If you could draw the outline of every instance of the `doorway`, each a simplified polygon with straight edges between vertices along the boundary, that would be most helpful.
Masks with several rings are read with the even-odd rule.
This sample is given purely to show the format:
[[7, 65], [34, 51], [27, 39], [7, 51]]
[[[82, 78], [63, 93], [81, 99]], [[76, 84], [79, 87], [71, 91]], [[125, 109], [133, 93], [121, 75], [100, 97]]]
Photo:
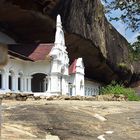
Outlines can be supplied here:
[[39, 73], [32, 75], [32, 77], [31, 86], [32, 92], [43, 92], [47, 91], [47, 83], [48, 83], [46, 79], [47, 74], [46, 76], [46, 74]]

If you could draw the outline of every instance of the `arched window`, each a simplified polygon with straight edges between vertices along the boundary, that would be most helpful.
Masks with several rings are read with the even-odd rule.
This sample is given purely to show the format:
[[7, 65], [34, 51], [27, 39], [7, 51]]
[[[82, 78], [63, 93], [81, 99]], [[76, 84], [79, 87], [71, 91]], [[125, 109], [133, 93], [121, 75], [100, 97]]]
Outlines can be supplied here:
[[63, 31], [60, 31], [61, 37], [61, 44], [65, 45], [64, 35]]
[[11, 69], [9, 72], [9, 88], [10, 90], [14, 90], [14, 77], [15, 75], [13, 71]]
[[94, 89], [92, 87], [92, 96], [94, 96]]
[[21, 71], [18, 75], [18, 90], [21, 91], [22, 91], [22, 86], [21, 83], [22, 85], [21, 79], [22, 81], [23, 73]]
[[87, 87], [85, 87], [85, 95], [87, 95]]
[[90, 94], [90, 88], [88, 88], [88, 97]]
[[4, 77], [5, 71], [2, 69], [0, 69], [0, 89], [4, 89], [5, 88], [4, 85], [4, 81], [5, 83]]
[[61, 73], [64, 74], [65, 70], [65, 66], [62, 66], [61, 69]]
[[80, 84], [80, 90], [84, 89], [83, 88], [83, 81], [81, 79]]
[[73, 94], [73, 87], [72, 83], [69, 83], [69, 95], [72, 96]]

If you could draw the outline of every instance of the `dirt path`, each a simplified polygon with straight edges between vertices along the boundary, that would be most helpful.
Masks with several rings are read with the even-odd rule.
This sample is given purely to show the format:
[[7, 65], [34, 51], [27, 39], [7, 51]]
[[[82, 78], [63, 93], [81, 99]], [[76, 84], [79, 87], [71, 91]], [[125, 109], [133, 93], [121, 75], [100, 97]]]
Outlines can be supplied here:
[[3, 115], [2, 132], [1, 139], [6, 140], [6, 139], [17, 140], [22, 140], [22, 139], [26, 140], [30, 139], [31, 140], [60, 140], [58, 139], [65, 140], [102, 140], [140, 140], [140, 102], [106, 102], [84, 101], [28, 101], [24, 102], [10, 101], [4, 101], [2, 105], [3, 111], [2, 109]]

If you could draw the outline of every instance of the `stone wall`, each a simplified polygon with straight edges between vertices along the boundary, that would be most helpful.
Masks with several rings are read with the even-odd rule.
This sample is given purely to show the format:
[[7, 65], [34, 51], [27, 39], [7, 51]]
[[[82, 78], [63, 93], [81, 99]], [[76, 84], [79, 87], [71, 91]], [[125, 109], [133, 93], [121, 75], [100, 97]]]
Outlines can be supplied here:
[[128, 100], [127, 97], [126, 97], [123, 95], [112, 95], [114, 94], [106, 95], [90, 96], [35, 96], [35, 94], [21, 93], [8, 93], [6, 94], [0, 94], [0, 99], [7, 100], [25, 101], [29, 101], [32, 100], [30, 101], [44, 100], [48, 101], [55, 100], [73, 100], [88, 101], [126, 101]]

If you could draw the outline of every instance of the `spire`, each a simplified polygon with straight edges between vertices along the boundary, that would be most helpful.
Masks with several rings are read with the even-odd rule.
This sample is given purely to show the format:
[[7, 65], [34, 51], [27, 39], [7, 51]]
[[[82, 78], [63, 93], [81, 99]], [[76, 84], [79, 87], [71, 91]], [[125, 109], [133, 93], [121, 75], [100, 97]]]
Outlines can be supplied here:
[[65, 45], [64, 33], [62, 27], [61, 16], [59, 15], [57, 16], [56, 25], [56, 29], [55, 40], [55, 44], [58, 44]]
[[61, 17], [59, 14], [57, 17], [57, 22], [56, 20], [57, 24], [56, 22], [56, 28], [61, 28], [62, 30], [62, 26]]

